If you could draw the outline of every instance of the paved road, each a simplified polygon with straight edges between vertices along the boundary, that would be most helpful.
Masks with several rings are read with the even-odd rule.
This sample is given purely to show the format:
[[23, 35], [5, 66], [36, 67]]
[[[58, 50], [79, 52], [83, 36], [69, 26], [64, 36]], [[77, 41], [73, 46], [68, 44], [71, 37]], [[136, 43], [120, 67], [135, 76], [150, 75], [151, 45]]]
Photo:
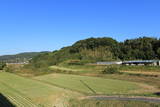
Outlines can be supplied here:
[[126, 97], [112, 96], [88, 96], [82, 99], [89, 99], [102, 100], [115, 100], [128, 101], [139, 101], [152, 102], [160, 103], [160, 98], [146, 97]]

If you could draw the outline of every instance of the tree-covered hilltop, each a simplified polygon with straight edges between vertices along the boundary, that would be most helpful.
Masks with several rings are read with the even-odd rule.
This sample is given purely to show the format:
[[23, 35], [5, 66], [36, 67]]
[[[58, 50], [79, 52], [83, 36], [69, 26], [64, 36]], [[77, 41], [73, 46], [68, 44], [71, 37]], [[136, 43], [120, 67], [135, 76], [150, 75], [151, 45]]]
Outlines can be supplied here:
[[0, 62], [11, 63], [16, 63], [25, 62], [34, 57], [42, 53], [47, 53], [45, 52], [24, 52], [26, 53], [22, 53], [14, 55], [6, 55], [0, 56]]
[[111, 38], [105, 37], [101, 38], [90, 38], [83, 40], [81, 40], [77, 42], [71, 46], [67, 47], [65, 47], [57, 51], [50, 52], [42, 54], [39, 55], [33, 58], [30, 62], [30, 66], [34, 67], [39, 68], [51, 65], [53, 65], [61, 63], [65, 61], [68, 61], [68, 63], [75, 63], [80, 64], [93, 62], [100, 61], [104, 61], [123, 60], [136, 60], [141, 59], [143, 60], [160, 59], [160, 40], [156, 38], [146, 37], [142, 37], [134, 39], [126, 40], [123, 42], [119, 42]]
[[145, 60], [156, 59], [160, 58], [160, 51], [159, 53], [160, 47], [160, 40], [156, 39], [157, 38], [144, 37], [142, 38], [133, 39], [129, 40], [125, 40], [123, 43], [119, 43], [120, 48], [120, 52], [119, 57], [121, 60], [126, 60], [131, 59], [129, 60], [136, 59], [141, 59]]

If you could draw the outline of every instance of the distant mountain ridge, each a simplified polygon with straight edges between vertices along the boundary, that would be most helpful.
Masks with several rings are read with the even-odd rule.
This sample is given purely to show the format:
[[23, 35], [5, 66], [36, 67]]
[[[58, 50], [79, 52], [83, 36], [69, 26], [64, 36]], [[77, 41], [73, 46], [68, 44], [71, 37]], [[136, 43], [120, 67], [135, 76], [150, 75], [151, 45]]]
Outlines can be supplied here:
[[43, 53], [48, 53], [48, 51], [44, 51], [42, 52], [25, 52], [17, 54], [11, 55], [4, 55], [0, 56], [0, 62], [12, 63], [16, 63], [23, 62], [27, 61], [36, 56]]

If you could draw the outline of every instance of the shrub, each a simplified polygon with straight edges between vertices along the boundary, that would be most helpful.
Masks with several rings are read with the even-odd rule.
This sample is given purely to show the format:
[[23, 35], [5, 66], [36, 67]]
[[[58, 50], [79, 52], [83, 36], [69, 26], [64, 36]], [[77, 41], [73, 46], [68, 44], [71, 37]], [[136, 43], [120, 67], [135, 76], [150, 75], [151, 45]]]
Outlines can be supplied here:
[[16, 69], [12, 66], [8, 66], [4, 68], [5, 73], [6, 72], [11, 72], [9, 73], [15, 72]]
[[0, 66], [0, 70], [2, 70], [6, 67], [6, 63], [2, 63], [1, 61]]
[[116, 66], [108, 66], [101, 72], [104, 74], [111, 74], [120, 73], [119, 70], [120, 69]]

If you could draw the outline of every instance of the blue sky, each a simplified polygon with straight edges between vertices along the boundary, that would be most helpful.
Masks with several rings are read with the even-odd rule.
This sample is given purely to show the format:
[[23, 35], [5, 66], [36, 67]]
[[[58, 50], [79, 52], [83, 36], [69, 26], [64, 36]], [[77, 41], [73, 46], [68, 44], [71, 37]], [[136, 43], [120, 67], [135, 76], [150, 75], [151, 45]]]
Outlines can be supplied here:
[[0, 0], [0, 39], [1, 37], [0, 46], [0, 55], [9, 54], [13, 54], [21, 52], [36, 51], [52, 51], [72, 44], [78, 40], [83, 39], [90, 37], [112, 37], [118, 41], [122, 41], [126, 39], [134, 38], [142, 36], [150, 36], [160, 38], [160, 0]]

